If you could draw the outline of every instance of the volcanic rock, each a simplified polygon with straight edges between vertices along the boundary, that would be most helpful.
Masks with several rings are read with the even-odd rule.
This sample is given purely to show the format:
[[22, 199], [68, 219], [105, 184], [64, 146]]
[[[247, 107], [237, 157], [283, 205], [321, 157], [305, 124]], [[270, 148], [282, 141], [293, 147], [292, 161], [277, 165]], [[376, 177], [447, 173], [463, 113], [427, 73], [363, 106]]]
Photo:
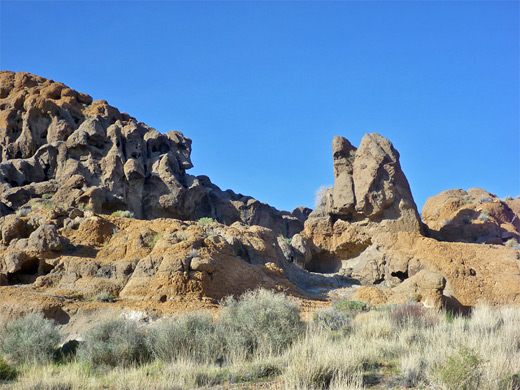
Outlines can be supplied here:
[[268, 227], [285, 236], [289, 237], [301, 231], [307, 212], [303, 210], [295, 210], [294, 214], [281, 211], [248, 197], [229, 191], [222, 191], [205, 176], [194, 177], [185, 172], [193, 166], [190, 158], [191, 140], [176, 130], [163, 134], [111, 106], [104, 100], [93, 101], [90, 96], [73, 90], [63, 84], [27, 73], [2, 71], [0, 75], [0, 208], [4, 215], [18, 210], [34, 198], [45, 198], [50, 204], [64, 207], [88, 208], [95, 213], [109, 214], [118, 210], [129, 210], [136, 218], [149, 219], [165, 217], [186, 220], [196, 220], [202, 217], [211, 217], [228, 225], [238, 221]]

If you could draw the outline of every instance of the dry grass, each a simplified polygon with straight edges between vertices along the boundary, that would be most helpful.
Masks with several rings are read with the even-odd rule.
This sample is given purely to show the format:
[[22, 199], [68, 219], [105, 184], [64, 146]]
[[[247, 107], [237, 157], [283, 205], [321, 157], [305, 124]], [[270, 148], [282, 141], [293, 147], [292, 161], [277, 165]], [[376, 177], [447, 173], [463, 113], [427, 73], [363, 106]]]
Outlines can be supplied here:
[[[347, 329], [311, 326], [292, 344], [282, 350], [258, 348], [252, 355], [227, 362], [216, 359], [202, 359], [188, 354], [172, 355], [163, 360], [156, 359], [148, 363], [129, 367], [93, 368], [79, 361], [60, 365], [50, 364], [37, 364], [17, 367], [20, 373], [17, 380], [0, 386], [11, 389], [107, 389], [111, 390], [148, 388], [153, 389], [236, 388], [265, 388], [295, 390], [385, 388], [478, 389], [518, 389], [520, 384], [520, 308], [514, 307], [491, 308], [487, 306], [477, 306], [469, 317], [450, 318], [443, 313], [397, 307], [386, 310], [361, 311], [349, 321]], [[397, 313], [409, 313], [409, 319], [396, 318]]]

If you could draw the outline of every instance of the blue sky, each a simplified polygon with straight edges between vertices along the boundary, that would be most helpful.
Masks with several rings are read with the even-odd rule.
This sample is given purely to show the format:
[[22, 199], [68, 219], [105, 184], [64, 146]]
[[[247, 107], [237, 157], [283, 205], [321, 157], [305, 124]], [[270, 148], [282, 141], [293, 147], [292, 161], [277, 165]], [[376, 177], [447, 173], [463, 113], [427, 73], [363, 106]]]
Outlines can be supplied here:
[[341, 134], [357, 146], [364, 133], [377, 132], [390, 139], [401, 154], [401, 163], [420, 211], [427, 198], [447, 189], [481, 187], [501, 197], [520, 195], [520, 126], [519, 1], [281, 2], [233, 2], [17, 1], [1, 0], [0, 69], [26, 71], [58, 81], [110, 103], [160, 131], [179, 130], [193, 140], [192, 174], [209, 176], [216, 185], [255, 197], [276, 207], [289, 210], [300, 205], [313, 207], [316, 188], [333, 184], [331, 145], [333, 136]]

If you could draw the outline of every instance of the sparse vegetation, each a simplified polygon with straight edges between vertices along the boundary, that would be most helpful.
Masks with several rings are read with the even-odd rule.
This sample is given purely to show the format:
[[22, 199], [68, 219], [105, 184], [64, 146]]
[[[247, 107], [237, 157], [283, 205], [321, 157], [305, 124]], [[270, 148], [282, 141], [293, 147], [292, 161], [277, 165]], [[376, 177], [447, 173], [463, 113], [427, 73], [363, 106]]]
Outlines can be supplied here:
[[29, 314], [5, 325], [4, 329], [0, 332], [0, 352], [10, 360], [19, 364], [24, 363], [44, 363], [50, 361], [52, 357], [54, 349], [60, 340], [60, 336], [53, 321], [45, 319], [41, 314]]
[[51, 198], [53, 196], [50, 194], [43, 194], [42, 197], [42, 199], [47, 200]]
[[143, 363], [149, 360], [150, 356], [145, 337], [144, 331], [138, 328], [137, 324], [133, 321], [129, 320], [116, 319], [99, 324], [84, 334], [84, 341], [79, 345], [78, 354], [79, 359], [93, 366], [108, 366], [113, 367], [120, 366], [125, 367], [134, 364]]
[[286, 244], [291, 245], [292, 239], [293, 238], [289, 238], [282, 235], [279, 236]]
[[489, 214], [490, 214], [489, 210], [482, 210], [478, 218], [479, 221], [486, 222], [489, 220]]
[[225, 344], [228, 349], [242, 350], [251, 355], [258, 350], [280, 352], [290, 345], [301, 333], [302, 329], [299, 308], [296, 302], [282, 294], [277, 294], [267, 290], [260, 289], [243, 294], [239, 299], [229, 297], [221, 302], [223, 308], [219, 318], [219, 326], [225, 328], [223, 332], [227, 339]]
[[505, 246], [508, 247], [518, 250], [520, 250], [520, 244], [519, 244], [517, 239], [513, 238], [512, 238], [507, 241], [506, 240]]
[[173, 320], [164, 320], [154, 326], [149, 333], [149, 343], [151, 351], [156, 358], [165, 361], [173, 361], [181, 358], [204, 363], [214, 363], [222, 353], [220, 346], [219, 335], [216, 334], [215, 325], [211, 316], [203, 313], [194, 313], [185, 315]]
[[483, 360], [474, 349], [461, 345], [460, 344], [458, 352], [447, 357], [445, 361], [441, 363], [438, 369], [439, 381], [449, 390], [469, 390], [478, 389], [481, 381]]
[[34, 211], [49, 210], [53, 208], [53, 205], [51, 201], [47, 200], [43, 200], [43, 201], [36, 202], [31, 205], [31, 209]]
[[111, 215], [115, 217], [131, 218], [135, 218], [135, 217], [134, 213], [128, 210], [120, 210], [113, 212]]
[[328, 189], [329, 191], [331, 187], [324, 186], [320, 186], [315, 192], [315, 206], [318, 207], [321, 205], [324, 205], [326, 201], [326, 196]]
[[114, 302], [116, 298], [116, 296], [109, 291], [105, 291], [107, 290], [103, 291], [102, 291], [92, 297], [92, 300], [94, 300], [102, 302]]
[[200, 226], [204, 226], [210, 223], [218, 222], [214, 219], [209, 217], [203, 217], [198, 220], [198, 225]]
[[[169, 389], [225, 387], [234, 384], [246, 385], [262, 381], [288, 390], [311, 389], [333, 389], [392, 388], [493, 389], [516, 389], [520, 380], [520, 352], [518, 348], [520, 309], [515, 307], [492, 308], [487, 306], [476, 307], [467, 317], [449, 315], [445, 312], [428, 309], [414, 303], [376, 308], [359, 301], [339, 301], [334, 307], [317, 311], [311, 323], [306, 327], [300, 322], [299, 309], [289, 297], [264, 290], [256, 290], [236, 299], [228, 298], [219, 316], [215, 320], [210, 314], [198, 313], [187, 314], [147, 326], [140, 326], [130, 320], [116, 320], [97, 325], [83, 335], [76, 359], [69, 359], [60, 364], [26, 364], [10, 367], [18, 372], [17, 380], [9, 382], [9, 389], [99, 389], [108, 387], [114, 390], [145, 388]], [[5, 366], [0, 363], [0, 372]]]
[[481, 204], [491, 202], [494, 200], [490, 197], [488, 196], [484, 196], [484, 195], [480, 197], [478, 201]]

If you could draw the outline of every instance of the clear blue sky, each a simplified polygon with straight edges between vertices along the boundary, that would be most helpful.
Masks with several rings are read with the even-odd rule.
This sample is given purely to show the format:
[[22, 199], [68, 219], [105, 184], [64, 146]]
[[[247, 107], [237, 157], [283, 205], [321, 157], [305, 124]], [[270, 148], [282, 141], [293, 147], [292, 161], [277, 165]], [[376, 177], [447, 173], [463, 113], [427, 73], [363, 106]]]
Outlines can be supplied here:
[[289, 210], [300, 205], [313, 207], [315, 189], [333, 183], [331, 142], [334, 135], [343, 135], [356, 145], [366, 132], [377, 132], [390, 139], [401, 154], [401, 163], [420, 211], [425, 199], [447, 189], [481, 187], [502, 197], [520, 195], [520, 162], [519, 1], [393, 2], [145, 2], [15, 1], [1, 0], [0, 69], [31, 72], [58, 81], [110, 103], [160, 131], [178, 130], [193, 139], [192, 168], [188, 173], [208, 175], [219, 187], [250, 195], [276, 207]]

